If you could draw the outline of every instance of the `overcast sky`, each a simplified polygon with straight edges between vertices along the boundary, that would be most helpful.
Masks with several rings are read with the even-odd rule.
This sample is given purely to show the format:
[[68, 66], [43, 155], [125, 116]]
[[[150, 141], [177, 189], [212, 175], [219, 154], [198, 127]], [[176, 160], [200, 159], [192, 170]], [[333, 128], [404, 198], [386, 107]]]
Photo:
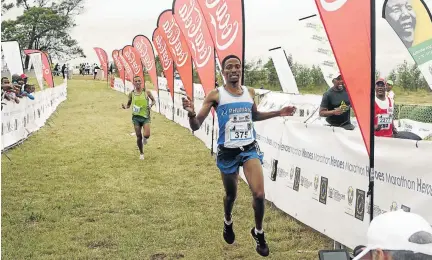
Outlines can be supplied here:
[[[69, 61], [73, 65], [84, 61], [100, 63], [92, 47], [100, 47], [106, 50], [110, 57], [113, 49], [119, 49], [130, 43], [136, 34], [143, 34], [151, 39], [152, 33], [156, 26], [157, 19], [161, 11], [172, 8], [172, 0], [86, 0], [84, 13], [76, 18], [77, 27], [72, 30], [71, 35], [77, 40], [87, 56], [87, 59], [77, 59]], [[292, 53], [294, 60], [309, 65], [318, 63], [314, 50], [314, 44], [309, 33], [297, 19], [313, 14], [317, 14], [317, 9], [314, 0], [299, 0], [295, 1], [279, 0], [244, 0], [245, 4], [246, 28], [246, 59], [267, 59], [269, 55], [268, 50], [274, 47], [282, 46], [287, 53]], [[378, 16], [377, 21], [377, 68], [385, 75], [405, 59], [412, 63], [412, 58], [399, 39], [385, 20]], [[10, 18], [19, 14], [19, 10], [13, 10], [1, 19]], [[432, 0], [425, 0], [431, 8]], [[382, 0], [377, 0], [377, 5], [382, 6]]]

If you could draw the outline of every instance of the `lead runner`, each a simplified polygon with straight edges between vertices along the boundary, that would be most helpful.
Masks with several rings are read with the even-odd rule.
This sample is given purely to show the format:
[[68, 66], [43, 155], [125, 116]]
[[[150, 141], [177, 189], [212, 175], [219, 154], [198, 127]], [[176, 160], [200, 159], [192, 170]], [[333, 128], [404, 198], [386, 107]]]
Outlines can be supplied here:
[[217, 165], [220, 170], [222, 179], [226, 194], [224, 198], [224, 221], [223, 238], [229, 245], [235, 241], [235, 235], [233, 229], [232, 210], [237, 194], [239, 167], [243, 165], [243, 170], [253, 196], [253, 207], [255, 214], [255, 227], [250, 230], [251, 234], [256, 243], [256, 252], [262, 256], [269, 256], [269, 249], [266, 242], [262, 225], [264, 214], [264, 201], [265, 197], [263, 171], [262, 167], [263, 155], [256, 141], [256, 134], [253, 125], [253, 121], [260, 121], [281, 116], [292, 116], [297, 109], [291, 106], [285, 107], [279, 111], [269, 112], [259, 112], [254, 101], [255, 93], [254, 89], [240, 85], [242, 66], [240, 59], [234, 55], [229, 55], [222, 62], [222, 71], [226, 84], [210, 92], [205, 99], [202, 107], [198, 114], [195, 113], [194, 106], [190, 98], [183, 98], [183, 107], [188, 113], [190, 126], [193, 131], [198, 130], [209, 113], [212, 107], [215, 107], [218, 116], [219, 130], [217, 157]]

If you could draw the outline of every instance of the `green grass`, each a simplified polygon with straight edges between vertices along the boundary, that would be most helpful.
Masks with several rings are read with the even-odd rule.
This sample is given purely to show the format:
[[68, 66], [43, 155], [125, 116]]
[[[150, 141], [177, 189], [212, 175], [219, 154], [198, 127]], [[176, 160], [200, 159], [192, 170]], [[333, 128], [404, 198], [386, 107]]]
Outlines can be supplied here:
[[[105, 82], [96, 81], [83, 77], [69, 81], [68, 100], [60, 105], [50, 124], [33, 135], [20, 146], [7, 153], [12, 162], [2, 155], [2, 258], [7, 259], [235, 259], [259, 259], [248, 231], [253, 225], [253, 214], [250, 191], [244, 182], [240, 181], [238, 199], [233, 210], [237, 240], [234, 245], [226, 245], [222, 238], [223, 212], [222, 200], [223, 188], [214, 160], [201, 142], [185, 129], [157, 114], [152, 116], [152, 137], [145, 148], [146, 160], [140, 162], [132, 127], [130, 111], [120, 109], [120, 104], [126, 101], [126, 96], [108, 88]], [[271, 251], [270, 259], [317, 259], [317, 250], [332, 247], [331, 241], [291, 218], [267, 203], [264, 226]]]

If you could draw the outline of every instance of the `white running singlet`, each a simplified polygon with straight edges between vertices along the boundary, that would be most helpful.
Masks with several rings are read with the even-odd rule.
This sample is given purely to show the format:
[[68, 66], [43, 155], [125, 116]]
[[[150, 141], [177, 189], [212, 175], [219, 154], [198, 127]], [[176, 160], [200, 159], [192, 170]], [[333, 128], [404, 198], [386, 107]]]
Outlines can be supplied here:
[[243, 94], [239, 96], [236, 96], [230, 93], [222, 86], [218, 88], [219, 94], [219, 102], [216, 110], [218, 118], [219, 130], [218, 145], [222, 145], [227, 148], [238, 148], [250, 144], [255, 141], [256, 135], [253, 125], [252, 116], [252, 108], [254, 101], [250, 95], [247, 87], [242, 86]]

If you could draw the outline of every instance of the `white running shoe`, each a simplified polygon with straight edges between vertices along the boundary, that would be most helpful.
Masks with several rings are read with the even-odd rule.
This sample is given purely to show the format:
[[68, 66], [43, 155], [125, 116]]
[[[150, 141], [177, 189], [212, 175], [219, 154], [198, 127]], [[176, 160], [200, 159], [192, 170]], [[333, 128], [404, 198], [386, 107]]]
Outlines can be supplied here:
[[144, 154], [140, 154], [140, 160], [144, 160]]

